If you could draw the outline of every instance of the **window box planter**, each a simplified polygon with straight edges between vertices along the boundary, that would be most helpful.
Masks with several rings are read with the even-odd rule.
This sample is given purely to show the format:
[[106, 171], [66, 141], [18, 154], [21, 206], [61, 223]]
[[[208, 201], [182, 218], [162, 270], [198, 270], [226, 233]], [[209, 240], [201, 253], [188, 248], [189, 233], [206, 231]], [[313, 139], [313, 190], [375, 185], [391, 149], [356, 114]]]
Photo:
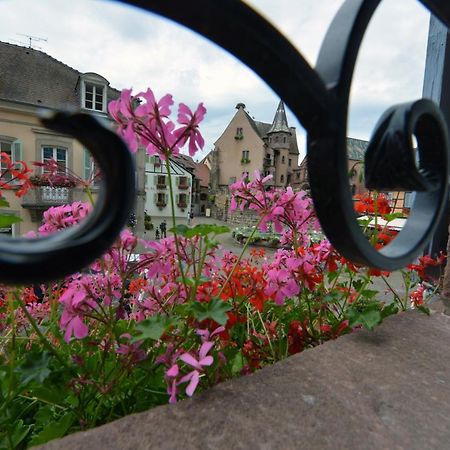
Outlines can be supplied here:
[[248, 164], [250, 163], [250, 159], [243, 158], [242, 160], [241, 158], [241, 164]]

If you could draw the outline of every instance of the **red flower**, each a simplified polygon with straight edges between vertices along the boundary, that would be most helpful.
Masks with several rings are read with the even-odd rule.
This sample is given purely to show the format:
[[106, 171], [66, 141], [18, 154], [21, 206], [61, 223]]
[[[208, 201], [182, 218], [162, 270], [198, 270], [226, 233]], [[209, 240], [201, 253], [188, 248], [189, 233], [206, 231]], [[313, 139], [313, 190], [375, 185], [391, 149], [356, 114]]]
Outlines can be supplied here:
[[370, 192], [369, 194], [359, 194], [354, 196], [355, 201], [354, 207], [355, 211], [361, 214], [372, 214], [376, 213], [380, 215], [389, 214], [391, 210], [388, 200], [384, 194], [377, 194], [374, 199]]

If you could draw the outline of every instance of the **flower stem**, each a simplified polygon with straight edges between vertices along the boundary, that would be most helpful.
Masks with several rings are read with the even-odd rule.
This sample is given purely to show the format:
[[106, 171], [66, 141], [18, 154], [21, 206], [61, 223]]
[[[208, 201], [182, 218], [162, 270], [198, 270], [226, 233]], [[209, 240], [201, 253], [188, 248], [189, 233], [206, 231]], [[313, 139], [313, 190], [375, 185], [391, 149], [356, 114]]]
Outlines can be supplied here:
[[30, 324], [40, 339], [44, 347], [51, 353], [52, 353], [61, 364], [63, 366], [71, 372], [74, 373], [74, 371], [66, 362], [62, 357], [43, 334], [39, 328], [35, 320], [30, 313], [22, 301], [17, 291], [14, 291], [14, 296], [18, 303], [28, 320]]
[[180, 245], [176, 231], [175, 205], [174, 198], [173, 187], [170, 167], [170, 163], [168, 154], [166, 154], [166, 168], [168, 176], [170, 201], [171, 207], [173, 231], [178, 260], [179, 267], [182, 280], [184, 286], [187, 293], [188, 288], [183, 268], [180, 249]]

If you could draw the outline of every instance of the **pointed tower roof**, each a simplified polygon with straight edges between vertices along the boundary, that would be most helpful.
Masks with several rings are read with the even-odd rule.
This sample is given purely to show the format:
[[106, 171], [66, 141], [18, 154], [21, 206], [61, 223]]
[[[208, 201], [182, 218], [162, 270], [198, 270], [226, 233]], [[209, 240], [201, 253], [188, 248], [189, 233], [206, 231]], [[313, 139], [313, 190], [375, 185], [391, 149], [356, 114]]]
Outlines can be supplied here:
[[280, 101], [277, 110], [271, 127], [267, 133], [268, 134], [278, 132], [285, 132], [291, 134], [291, 131], [288, 125], [283, 101]]

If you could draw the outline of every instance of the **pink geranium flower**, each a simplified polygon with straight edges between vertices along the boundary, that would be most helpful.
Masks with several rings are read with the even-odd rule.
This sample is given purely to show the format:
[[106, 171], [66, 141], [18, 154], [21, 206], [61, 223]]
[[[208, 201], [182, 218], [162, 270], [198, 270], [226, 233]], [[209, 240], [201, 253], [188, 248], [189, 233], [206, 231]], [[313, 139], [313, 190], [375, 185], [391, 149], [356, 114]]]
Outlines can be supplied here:
[[188, 147], [190, 156], [194, 156], [198, 149], [202, 149], [204, 145], [204, 140], [198, 128], [199, 123], [202, 121], [206, 113], [206, 109], [201, 102], [193, 114], [189, 107], [182, 103], [180, 103], [178, 113], [178, 123], [183, 125], [174, 132], [175, 136], [179, 139], [179, 145], [182, 146], [188, 141], [189, 143]]
[[60, 324], [61, 328], [65, 331], [64, 340], [68, 343], [73, 335], [76, 339], [81, 339], [87, 336], [89, 331], [87, 325], [83, 322], [84, 314], [91, 311], [96, 308], [96, 303], [86, 295], [86, 291], [77, 283], [75, 283], [67, 289], [60, 298], [59, 301], [65, 307], [61, 317]]
[[186, 389], [186, 394], [191, 397], [195, 391], [197, 386], [199, 382], [201, 372], [204, 370], [204, 367], [212, 365], [214, 361], [213, 357], [207, 354], [213, 346], [213, 342], [209, 342], [207, 341], [202, 344], [199, 351], [198, 358], [196, 358], [189, 353], [184, 353], [178, 358], [187, 364], [193, 367], [195, 369], [180, 379], [179, 384], [184, 383], [190, 381]]

